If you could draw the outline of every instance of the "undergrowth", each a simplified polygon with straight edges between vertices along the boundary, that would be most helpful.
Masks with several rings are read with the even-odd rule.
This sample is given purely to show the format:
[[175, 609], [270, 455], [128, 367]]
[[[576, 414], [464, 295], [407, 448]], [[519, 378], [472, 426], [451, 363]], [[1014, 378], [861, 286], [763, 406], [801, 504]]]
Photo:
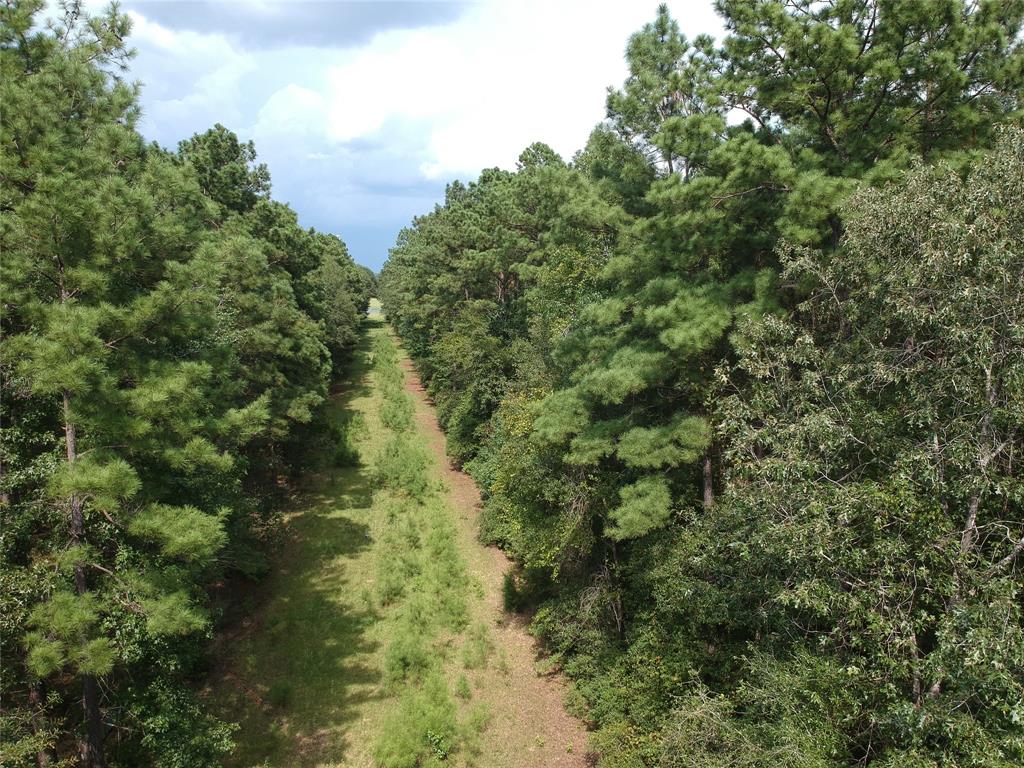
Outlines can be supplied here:
[[[393, 341], [381, 333], [373, 344], [374, 373], [385, 402], [380, 412], [381, 423], [390, 433], [375, 461], [374, 474], [386, 499], [384, 529], [380, 538], [376, 597], [381, 609], [391, 611], [394, 622], [383, 660], [385, 683], [395, 691], [399, 702], [382, 729], [374, 748], [374, 758], [382, 768], [411, 768], [445, 765], [456, 752], [468, 760], [480, 752], [479, 736], [490, 716], [478, 707], [471, 707], [460, 722], [458, 704], [444, 675], [445, 644], [467, 627], [470, 582], [457, 544], [454, 526], [431, 477], [429, 455], [412, 434], [414, 407], [404, 388], [404, 380]], [[472, 649], [473, 662], [490, 655], [490, 638], [474, 627], [464, 647]], [[456, 690], [461, 700], [467, 700], [468, 684]]]

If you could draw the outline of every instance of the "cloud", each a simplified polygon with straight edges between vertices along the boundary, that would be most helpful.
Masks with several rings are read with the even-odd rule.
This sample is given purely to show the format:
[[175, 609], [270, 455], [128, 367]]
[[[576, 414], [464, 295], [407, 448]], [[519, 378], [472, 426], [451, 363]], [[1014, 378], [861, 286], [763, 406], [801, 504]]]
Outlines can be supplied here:
[[[603, 118], [606, 88], [619, 85], [628, 73], [622, 56], [629, 35], [654, 18], [657, 4], [603, 0], [509, 0], [462, 4], [412, 3], [435, 15], [408, 16], [407, 2], [180, 2], [131, 0], [132, 44], [140, 51], [132, 70], [144, 84], [142, 133], [168, 146], [219, 121], [255, 143], [261, 159], [270, 167], [275, 197], [291, 203], [303, 224], [338, 233], [349, 242], [356, 258], [378, 267], [399, 229], [442, 198], [446, 179], [471, 179], [485, 167], [513, 168], [520, 152], [533, 141], [543, 141], [567, 158], [583, 146], [593, 126]], [[687, 35], [722, 32], [710, 2], [676, 1], [669, 4]], [[348, 18], [362, 32], [338, 32]]]
[[293, 0], [287, 2], [270, 2], [263, 0], [129, 0], [124, 7], [139, 13], [169, 29], [218, 34], [237, 40], [243, 45], [260, 48], [306, 46], [311, 47], [342, 48], [366, 42], [382, 30], [397, 28], [406, 29], [447, 23], [458, 17], [464, 8], [464, 3], [433, 0]]
[[[329, 69], [324, 97], [330, 105], [328, 135], [341, 142], [373, 134], [388, 120], [427, 122], [429, 126], [428, 150], [417, 166], [426, 177], [474, 173], [487, 166], [512, 167], [520, 151], [532, 141], [544, 141], [567, 157], [581, 147], [593, 126], [603, 118], [606, 87], [621, 82], [626, 73], [622, 55], [628, 35], [654, 16], [655, 6], [641, 3], [522, 0], [518, 2], [476, 4], [451, 24], [426, 29], [393, 30], [377, 35], [371, 43], [349, 53], [344, 62]], [[720, 33], [722, 27], [710, 7], [689, 6], [683, 21], [690, 36], [703, 32]]]
[[133, 25], [131, 44], [140, 52], [133, 63], [132, 76], [143, 83], [143, 132], [150, 138], [172, 145], [196, 131], [196, 126], [208, 127], [216, 122], [236, 125], [245, 120], [245, 108], [240, 91], [240, 83], [245, 76], [259, 71], [260, 63], [256, 56], [234, 45], [222, 36], [170, 30], [134, 12], [130, 12]]

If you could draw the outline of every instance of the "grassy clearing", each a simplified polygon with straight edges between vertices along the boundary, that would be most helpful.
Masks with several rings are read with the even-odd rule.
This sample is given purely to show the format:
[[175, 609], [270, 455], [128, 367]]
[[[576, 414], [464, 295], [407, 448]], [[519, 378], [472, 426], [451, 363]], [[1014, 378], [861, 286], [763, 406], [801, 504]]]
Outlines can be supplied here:
[[382, 625], [375, 599], [366, 599], [377, 574], [373, 545], [382, 532], [382, 516], [373, 494], [373, 474], [365, 465], [365, 457], [381, 450], [380, 429], [375, 417], [382, 400], [368, 375], [369, 338], [365, 338], [355, 357], [349, 384], [335, 401], [329, 416], [339, 438], [335, 467], [309, 479], [308, 487], [286, 519], [290, 538], [263, 587], [263, 604], [242, 622], [236, 633], [225, 639], [221, 676], [211, 695], [224, 716], [241, 724], [229, 766], [372, 766], [371, 745], [366, 733], [377, 731], [391, 702], [382, 687], [381, 663], [387, 626]]
[[446, 676], [451, 645], [468, 624], [469, 583], [449, 511], [438, 495], [438, 484], [432, 479], [430, 457], [412, 431], [414, 408], [410, 397], [406, 394], [395, 345], [382, 333], [373, 341], [373, 367], [384, 401], [380, 416], [390, 433], [378, 457], [374, 468], [387, 504], [386, 527], [378, 548], [379, 565], [378, 590], [380, 610], [389, 611], [392, 630], [384, 655], [384, 675], [389, 687], [397, 692], [399, 703], [386, 722], [375, 743], [374, 757], [383, 768], [405, 768], [449, 764], [454, 757], [466, 764], [479, 750], [479, 735], [488, 720], [477, 709], [461, 713]]
[[450, 512], [442, 498], [430, 455], [415, 429], [413, 404], [405, 390], [397, 351], [382, 325], [371, 325], [356, 356], [349, 384], [335, 402], [330, 418], [339, 435], [335, 467], [309, 480], [306, 492], [286, 519], [290, 538], [263, 590], [263, 599], [232, 635], [223, 639], [224, 659], [217, 684], [209, 694], [224, 716], [241, 724], [229, 766], [304, 766], [360, 768], [473, 765], [482, 751], [481, 736], [493, 714], [475, 698], [464, 671], [486, 665], [494, 650], [485, 625], [470, 621], [472, 600], [480, 598], [468, 577]]

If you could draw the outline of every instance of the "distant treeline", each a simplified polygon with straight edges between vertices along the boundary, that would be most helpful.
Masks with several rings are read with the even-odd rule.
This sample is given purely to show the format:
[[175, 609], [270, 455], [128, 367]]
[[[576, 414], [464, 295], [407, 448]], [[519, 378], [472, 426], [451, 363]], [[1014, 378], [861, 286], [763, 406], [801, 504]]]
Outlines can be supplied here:
[[1022, 2], [718, 0], [727, 37], [687, 39], [665, 8], [627, 43], [628, 80], [607, 96], [607, 118], [569, 163], [541, 143], [526, 149], [515, 172], [488, 169], [472, 184], [451, 183], [444, 202], [402, 232], [381, 275], [382, 299], [438, 406], [453, 457], [475, 476], [485, 492], [484, 535], [507, 549], [519, 565], [506, 587], [508, 605], [535, 610], [532, 626], [573, 681], [580, 709], [593, 722], [603, 765], [707, 768], [1017, 766], [1024, 764], [1024, 181]]
[[91, 19], [73, 2], [62, 20], [46, 28], [43, 1], [16, 0], [0, 8], [0, 159], [2, 307], [0, 474], [2, 529], [0, 584], [0, 762], [9, 767], [34, 765], [215, 766], [231, 748], [233, 727], [206, 712], [191, 690], [202, 674], [211, 633], [208, 588], [231, 573], [259, 576], [290, 475], [332, 450], [333, 437], [317, 425], [332, 375], [353, 348], [372, 288], [373, 275], [354, 264], [340, 238], [301, 228], [292, 209], [271, 199], [268, 169], [257, 163], [254, 148], [220, 125], [180, 143], [174, 152], [146, 143], [134, 127], [139, 115], [138, 89], [125, 80], [129, 20], [114, 9]]

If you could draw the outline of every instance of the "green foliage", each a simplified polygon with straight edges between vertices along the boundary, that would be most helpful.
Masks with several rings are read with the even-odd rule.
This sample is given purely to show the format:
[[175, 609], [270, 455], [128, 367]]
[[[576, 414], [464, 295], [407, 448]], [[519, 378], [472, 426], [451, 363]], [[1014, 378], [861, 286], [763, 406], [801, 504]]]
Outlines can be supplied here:
[[632, 142], [651, 160], [663, 165], [668, 175], [680, 170], [687, 177], [702, 166], [725, 126], [725, 101], [712, 76], [712, 70], [717, 62], [712, 39], [703, 35], [690, 42], [680, 32], [678, 24], [670, 17], [667, 7], [663, 5], [658, 8], [656, 20], [631, 36], [626, 51], [630, 72], [622, 90], [609, 92], [607, 106], [611, 124], [619, 135]]
[[389, 641], [384, 658], [385, 678], [392, 683], [419, 683], [428, 673], [437, 669], [437, 657], [435, 651], [427, 644], [424, 634], [424, 628], [416, 617], [407, 613], [403, 615], [404, 620], [397, 625]]
[[124, 756], [126, 762], [138, 764], [156, 764], [177, 768], [220, 764], [233, 747], [237, 726], [221, 722], [204, 710], [190, 690], [159, 676], [133, 692], [129, 704], [132, 720], [143, 725], [143, 732], [138, 743], [131, 746]]
[[[0, 640], [5, 652], [0, 690], [18, 748], [30, 743], [55, 763], [79, 757], [88, 767], [107, 760], [127, 765], [216, 765], [230, 747], [231, 728], [205, 715], [191, 694], [209, 627], [205, 590], [232, 567], [254, 576], [264, 565], [260, 548], [274, 524], [274, 499], [285, 479], [308, 459], [295, 446], [314, 443], [333, 367], [343, 363], [355, 340], [374, 281], [353, 263], [340, 239], [301, 229], [292, 210], [269, 199], [269, 175], [253, 148], [221, 125], [181, 143], [176, 154], [146, 143], [134, 128], [139, 114], [137, 89], [126, 77], [130, 20], [115, 7], [93, 17], [77, 2], [59, 4], [57, 20], [47, 26], [44, 3], [16, 0], [0, 12], [0, 165], [3, 169], [0, 277], [4, 288], [0, 374], [2, 385], [3, 612]], [[111, 723], [121, 737], [102, 738]]]
[[[840, 685], [860, 691], [859, 707], [876, 718], [869, 730], [873, 758], [891, 762], [925, 745], [934, 759], [955, 764], [1021, 759], [1021, 741], [1011, 705], [1024, 691], [1001, 672], [981, 673], [974, 660], [982, 653], [990, 670], [1012, 667], [1024, 656], [1024, 634], [1018, 610], [1006, 608], [1019, 598], [1020, 582], [1006, 573], [1022, 550], [1019, 520], [1007, 525], [1007, 514], [1021, 496], [1021, 483], [1008, 461], [1020, 434], [1013, 403], [1020, 403], [1019, 306], [1021, 221], [1015, 213], [1024, 190], [1024, 137], [1015, 130], [1004, 132], [995, 152], [975, 164], [965, 180], [950, 168], [918, 169], [895, 191], [866, 191], [850, 202], [843, 260], [825, 260], [810, 252], [792, 252], [786, 271], [809, 285], [809, 296], [789, 322], [776, 321], [751, 332], [735, 375], [751, 377], [747, 393], [723, 400], [723, 419], [736, 460], [728, 498], [729, 514], [744, 518], [751, 573], [767, 573], [785, 563], [788, 579], [765, 581], [770, 623], [827, 628], [817, 639], [808, 631], [787, 639], [790, 646], [810, 645], [846, 671]], [[831, 287], [842, 282], [845, 295], [837, 301]], [[976, 708], [967, 703], [978, 695], [990, 703]], [[883, 675], [892, 683], [880, 688], [871, 683]]]
[[374, 748], [374, 759], [385, 768], [417, 768], [421, 766], [439, 765], [454, 751], [457, 735], [456, 709], [444, 679], [439, 673], [433, 673], [426, 678], [421, 687], [402, 700], [400, 706], [382, 727], [382, 736]]
[[196, 607], [184, 592], [175, 592], [141, 600], [141, 609], [146, 618], [146, 629], [149, 634], [155, 637], [171, 635], [186, 635], [203, 629], [207, 624], [206, 616]]
[[428, 458], [424, 450], [402, 435], [393, 435], [386, 442], [375, 462], [375, 476], [379, 483], [384, 487], [415, 500], [420, 500], [426, 497], [433, 485], [428, 472]]
[[503, 575], [502, 590], [502, 605], [505, 611], [516, 612], [522, 610], [525, 606], [525, 601], [523, 593], [517, 581], [516, 574], [511, 569]]
[[219, 123], [212, 128], [179, 143], [178, 156], [196, 170], [196, 179], [205, 195], [220, 205], [224, 212], [244, 213], [251, 210], [260, 199], [266, 199], [270, 192], [270, 175], [265, 164], [256, 164], [256, 150], [253, 142], [240, 142], [235, 134]]
[[646, 477], [630, 485], [622, 487], [619, 492], [621, 504], [610, 511], [609, 517], [612, 524], [608, 531], [608, 536], [615, 540], [637, 538], [665, 524], [671, 513], [671, 496], [667, 483], [663, 479], [656, 477]]
[[402, 432], [409, 431], [413, 424], [413, 408], [411, 400], [406, 396], [396, 398], [386, 399], [380, 408], [380, 418], [385, 427], [396, 432]]
[[777, 120], [789, 127], [795, 138], [843, 175], [858, 176], [877, 162], [900, 163], [908, 156], [940, 154], [989, 145], [994, 127], [1009, 116], [1018, 116], [1022, 52], [1018, 34], [1024, 15], [1024, 6], [1016, 2], [977, 5], [956, 0], [909, 4], [878, 2], [821, 6], [802, 0], [786, 13], [773, 0], [717, 0], [730, 34], [724, 44], [730, 67], [726, 83], [732, 101], [762, 125]]
[[470, 184], [451, 183], [444, 202], [401, 233], [381, 274], [381, 298], [440, 411], [452, 458], [468, 468], [484, 490], [482, 536], [505, 547], [521, 567], [505, 584], [506, 606], [537, 606], [533, 624], [557, 663], [574, 679], [606, 766], [1012, 765], [1021, 760], [1020, 689], [1006, 672], [1021, 668], [1019, 463], [1007, 462], [1020, 451], [1021, 231], [1020, 135], [1021, 110], [1024, 3], [719, 1], [726, 39], [686, 38], [665, 7], [628, 41], [628, 78], [607, 96], [607, 119], [568, 165], [540, 144], [526, 149], [515, 172], [488, 170]]
[[221, 520], [191, 507], [174, 507], [166, 505], [152, 505], [134, 516], [129, 523], [129, 531], [139, 538], [156, 542], [163, 556], [193, 563], [209, 563], [227, 541]]
[[[1020, 559], [1023, 555], [1021, 463], [1024, 155], [1021, 120], [1024, 3], [717, 0], [727, 37], [687, 39], [664, 7], [627, 42], [628, 79], [607, 95], [607, 119], [569, 163], [541, 143], [525, 149], [514, 172], [492, 169], [447, 189], [444, 203], [402, 232], [377, 285], [336, 237], [301, 228], [291, 208], [270, 199], [270, 180], [253, 147], [220, 124], [166, 152], [137, 134], [138, 92], [124, 77], [130, 21], [115, 8], [93, 18], [74, 2], [47, 28], [42, 2], [15, 0], [0, 13], [3, 341], [0, 355], [4, 528], [0, 577], [4, 759], [26, 763], [40, 750], [95, 766], [104, 747], [119, 765], [216, 765], [231, 747], [231, 728], [203, 714], [190, 689], [210, 627], [204, 595], [227, 568], [256, 576], [287, 478], [318, 459], [355, 462], [350, 436], [321, 429], [332, 375], [353, 350], [369, 297], [377, 290], [437, 405], [453, 459], [470, 470], [485, 490], [483, 535], [507, 547], [520, 568], [504, 589], [509, 606], [536, 605], [534, 625], [596, 724], [595, 739], [608, 766], [1016, 765], [1024, 760]], [[397, 618], [385, 665], [404, 695], [375, 756], [382, 765], [427, 765], [471, 749], [473, 724], [461, 726], [437, 662], [437, 638], [466, 627], [466, 575], [436, 497], [427, 454], [411, 435], [414, 415], [393, 341], [378, 333], [373, 352], [385, 439], [372, 471], [392, 505], [383, 538], [378, 601]], [[463, 644], [467, 667], [487, 663], [489, 637], [474, 627]], [[122, 739], [101, 738], [112, 721]]]

